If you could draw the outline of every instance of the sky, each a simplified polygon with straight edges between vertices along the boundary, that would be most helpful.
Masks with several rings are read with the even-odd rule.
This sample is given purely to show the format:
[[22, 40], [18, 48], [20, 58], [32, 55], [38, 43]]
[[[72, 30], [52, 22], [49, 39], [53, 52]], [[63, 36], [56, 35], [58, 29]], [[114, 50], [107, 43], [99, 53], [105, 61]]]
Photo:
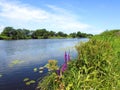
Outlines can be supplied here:
[[52, 31], [51, 30], [56, 32], [61, 31], [69, 34], [70, 33], [80, 31], [85, 33], [98, 34], [106, 30], [116, 29], [120, 29], [120, 5], [120, 0], [0, 0], [0, 32], [2, 32], [4, 28], [5, 27], [10, 26], [16, 29], [20, 28], [23, 29], [23, 28], [31, 30], [41, 29], [45, 28], [50, 31]]

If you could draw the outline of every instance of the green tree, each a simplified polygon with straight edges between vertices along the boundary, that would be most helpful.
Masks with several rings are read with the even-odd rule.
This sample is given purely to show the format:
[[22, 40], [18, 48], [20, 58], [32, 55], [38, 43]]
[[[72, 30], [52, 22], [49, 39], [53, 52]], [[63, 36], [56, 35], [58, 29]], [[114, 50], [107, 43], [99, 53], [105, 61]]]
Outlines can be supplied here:
[[50, 31], [49, 33], [49, 37], [50, 36], [52, 37], [56, 35], [56, 32], [52, 31]]
[[34, 31], [32, 35], [32, 38], [35, 39], [41, 38], [42, 39], [47, 39], [49, 35], [49, 32], [45, 29], [39, 29], [35, 31]]
[[77, 34], [75, 32], [73, 33], [68, 34], [71, 36], [69, 37], [76, 38]]
[[67, 37], [68, 35], [67, 34], [62, 32], [63, 31], [59, 31], [57, 34], [57, 36], [63, 37]]
[[12, 35], [12, 33], [15, 29], [12, 27], [5, 27], [2, 33], [0, 34], [4, 36], [11, 37]]

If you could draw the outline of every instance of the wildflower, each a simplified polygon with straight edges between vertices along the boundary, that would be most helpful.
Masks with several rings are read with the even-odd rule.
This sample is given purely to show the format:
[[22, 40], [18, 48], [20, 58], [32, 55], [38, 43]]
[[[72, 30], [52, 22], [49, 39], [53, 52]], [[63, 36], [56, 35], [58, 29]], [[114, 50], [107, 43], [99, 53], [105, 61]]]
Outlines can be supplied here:
[[67, 55], [66, 51], [64, 55], [65, 63], [67, 63]]
[[68, 63], [70, 60], [70, 54], [68, 52]]
[[67, 68], [67, 63], [64, 63], [61, 68], [61, 71], [64, 72]]
[[61, 76], [60, 75], [60, 69], [56, 70], [57, 75]]

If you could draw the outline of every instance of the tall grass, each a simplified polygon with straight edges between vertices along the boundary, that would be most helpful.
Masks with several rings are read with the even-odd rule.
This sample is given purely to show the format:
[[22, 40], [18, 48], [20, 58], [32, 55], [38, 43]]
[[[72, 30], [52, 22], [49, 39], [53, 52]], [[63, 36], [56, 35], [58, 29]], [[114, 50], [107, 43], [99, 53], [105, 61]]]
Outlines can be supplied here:
[[40, 89], [43, 90], [119, 90], [120, 88], [120, 62], [119, 64], [120, 58], [120, 37], [119, 30], [115, 30], [117, 31], [106, 31], [99, 35], [95, 36], [85, 43], [80, 43], [76, 45], [76, 49], [78, 53], [78, 57], [74, 60], [71, 60], [68, 64], [67, 70], [60, 75], [58, 75], [55, 71], [51, 72], [48, 76], [45, 76], [43, 80], [39, 82], [38, 86], [38, 90]]

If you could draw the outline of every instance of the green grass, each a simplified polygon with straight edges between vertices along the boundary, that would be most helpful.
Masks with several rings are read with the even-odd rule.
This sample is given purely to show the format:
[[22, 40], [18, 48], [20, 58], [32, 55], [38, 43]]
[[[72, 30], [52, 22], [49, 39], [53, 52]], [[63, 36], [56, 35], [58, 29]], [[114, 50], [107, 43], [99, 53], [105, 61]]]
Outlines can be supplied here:
[[120, 62], [119, 64], [120, 58], [120, 30], [113, 30], [111, 31], [106, 31], [102, 33], [91, 38], [88, 42], [84, 43], [80, 43], [76, 45], [76, 49], [78, 53], [78, 57], [74, 60], [71, 60], [68, 64], [67, 70], [59, 76], [53, 71], [48, 75], [44, 77], [42, 81], [39, 82], [37, 89], [48, 90], [119, 90], [120, 86]]

